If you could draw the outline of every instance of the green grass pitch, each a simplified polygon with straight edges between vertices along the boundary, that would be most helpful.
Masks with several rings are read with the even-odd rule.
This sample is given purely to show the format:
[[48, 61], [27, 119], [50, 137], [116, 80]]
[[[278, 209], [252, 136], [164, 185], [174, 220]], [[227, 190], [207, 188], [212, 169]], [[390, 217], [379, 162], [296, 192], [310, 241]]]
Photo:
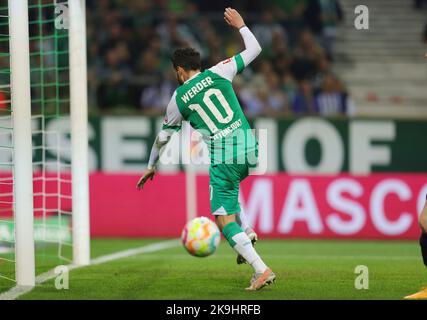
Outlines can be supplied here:
[[[211, 257], [201, 258], [192, 257], [180, 246], [155, 252], [146, 253], [94, 266], [77, 269], [70, 272], [68, 290], [55, 290], [54, 279], [37, 286], [33, 291], [22, 296], [21, 299], [400, 299], [427, 284], [427, 270], [422, 263], [417, 241], [363, 241], [323, 240], [265, 240], [261, 239], [256, 247], [261, 256], [277, 275], [276, 283], [257, 292], [248, 292], [244, 290], [253, 274], [249, 265], [237, 265], [235, 261], [236, 255], [224, 240], [215, 254]], [[93, 239], [92, 244], [92, 256], [95, 257], [160, 241], [159, 239], [141, 240], [109, 239]], [[369, 268], [369, 290], [355, 290], [355, 267], [363, 264]], [[38, 272], [44, 271], [55, 265], [51, 261], [39, 265]], [[0, 279], [0, 293], [14, 284]]]

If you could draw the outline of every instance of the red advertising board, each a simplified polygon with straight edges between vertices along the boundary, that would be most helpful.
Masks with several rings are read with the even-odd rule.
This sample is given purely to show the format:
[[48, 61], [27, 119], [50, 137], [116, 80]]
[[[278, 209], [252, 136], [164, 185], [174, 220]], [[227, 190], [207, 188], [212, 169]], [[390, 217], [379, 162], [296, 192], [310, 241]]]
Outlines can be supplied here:
[[153, 180], [148, 182], [142, 191], [135, 189], [140, 176], [136, 175], [95, 173], [90, 176], [90, 188], [91, 232], [92, 236], [115, 237], [137, 237], [178, 236], [185, 224], [186, 220], [185, 185], [185, 178], [184, 174], [172, 175], [156, 175]]
[[[339, 175], [335, 176], [292, 176], [282, 173], [276, 175], [250, 176], [242, 183], [241, 204], [248, 221], [264, 237], [389, 239], [415, 239], [419, 237], [418, 214], [424, 204], [427, 191], [427, 174], [373, 174], [366, 176]], [[139, 177], [135, 174], [110, 174], [98, 172], [90, 175], [90, 198], [91, 232], [94, 237], [177, 237], [186, 221], [186, 205], [185, 174], [159, 174], [140, 191], [135, 188]], [[40, 208], [42, 203], [41, 191], [48, 195], [44, 203], [49, 207], [46, 212], [53, 215], [58, 204], [65, 213], [71, 210], [71, 201], [67, 196], [59, 202], [55, 197], [59, 185], [61, 194], [71, 194], [70, 185], [60, 185], [54, 182], [45, 184], [44, 191], [36, 181], [34, 191], [39, 195], [35, 197], [35, 208]], [[200, 174], [197, 179], [197, 215], [210, 216], [209, 191], [209, 176]], [[10, 215], [11, 211], [2, 205], [2, 215]], [[12, 190], [3, 188], [2, 193], [9, 195]], [[67, 175], [62, 175], [62, 180], [67, 181]]]
[[[359, 238], [380, 239], [392, 238], [401, 239], [416, 239], [419, 234], [417, 218], [427, 192], [427, 175], [413, 174], [374, 174], [364, 177], [358, 177], [346, 175], [332, 176], [290, 176], [286, 174], [251, 176], [242, 184], [241, 203], [248, 220], [262, 236], [273, 237]], [[178, 236], [186, 220], [185, 175], [157, 175], [153, 181], [149, 181], [142, 191], [136, 191], [135, 185], [139, 177], [135, 175], [125, 175], [96, 173], [91, 176], [91, 214], [92, 232], [94, 236]], [[197, 215], [210, 216], [210, 210], [208, 186], [209, 180], [207, 174], [197, 178]]]
[[252, 224], [256, 226], [258, 231], [265, 236], [280, 237], [288, 236], [292, 237], [347, 238], [368, 238], [372, 239], [391, 238], [404, 238], [411, 239], [419, 237], [418, 215], [424, 202], [427, 191], [427, 177], [418, 175], [386, 175], [377, 174], [366, 177], [354, 177], [343, 175], [332, 177], [302, 177], [280, 174], [275, 176], [259, 177], [251, 177], [242, 188], [242, 201], [246, 215]]

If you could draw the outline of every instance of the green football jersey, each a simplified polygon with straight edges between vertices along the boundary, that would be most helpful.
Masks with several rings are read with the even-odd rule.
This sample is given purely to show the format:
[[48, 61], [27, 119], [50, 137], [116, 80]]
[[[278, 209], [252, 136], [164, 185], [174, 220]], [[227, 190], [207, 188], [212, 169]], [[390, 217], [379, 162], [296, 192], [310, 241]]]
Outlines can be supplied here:
[[211, 163], [248, 163], [256, 166], [257, 146], [257, 141], [243, 112], [232, 86], [232, 81], [235, 75], [243, 70], [245, 64], [239, 54], [226, 60], [211, 68], [197, 74], [187, 81], [176, 90], [168, 106], [164, 122], [163, 129], [180, 129], [182, 120], [188, 121], [194, 129], [198, 130], [202, 135], [209, 148], [211, 157]]

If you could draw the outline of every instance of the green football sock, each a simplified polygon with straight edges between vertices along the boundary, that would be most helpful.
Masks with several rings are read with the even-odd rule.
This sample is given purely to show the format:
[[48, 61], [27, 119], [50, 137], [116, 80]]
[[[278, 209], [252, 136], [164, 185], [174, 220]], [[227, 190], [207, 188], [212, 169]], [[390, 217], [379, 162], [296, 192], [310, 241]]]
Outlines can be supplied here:
[[231, 247], [234, 248], [236, 244], [236, 243], [233, 239], [233, 238], [235, 235], [240, 233], [243, 232], [242, 228], [235, 222], [231, 222], [224, 226], [222, 233], [227, 240]]

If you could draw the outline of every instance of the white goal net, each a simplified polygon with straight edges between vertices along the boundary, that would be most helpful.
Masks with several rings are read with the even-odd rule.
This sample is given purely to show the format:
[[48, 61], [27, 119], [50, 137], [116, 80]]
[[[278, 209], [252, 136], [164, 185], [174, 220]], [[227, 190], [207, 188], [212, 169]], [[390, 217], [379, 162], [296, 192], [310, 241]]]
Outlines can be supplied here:
[[[62, 1], [58, 0], [0, 0], [0, 292], [15, 284], [34, 285], [34, 275], [52, 268], [57, 265], [70, 263], [89, 264], [89, 222], [87, 148], [87, 113], [85, 33], [85, 0]], [[23, 174], [30, 167], [32, 174]]]

